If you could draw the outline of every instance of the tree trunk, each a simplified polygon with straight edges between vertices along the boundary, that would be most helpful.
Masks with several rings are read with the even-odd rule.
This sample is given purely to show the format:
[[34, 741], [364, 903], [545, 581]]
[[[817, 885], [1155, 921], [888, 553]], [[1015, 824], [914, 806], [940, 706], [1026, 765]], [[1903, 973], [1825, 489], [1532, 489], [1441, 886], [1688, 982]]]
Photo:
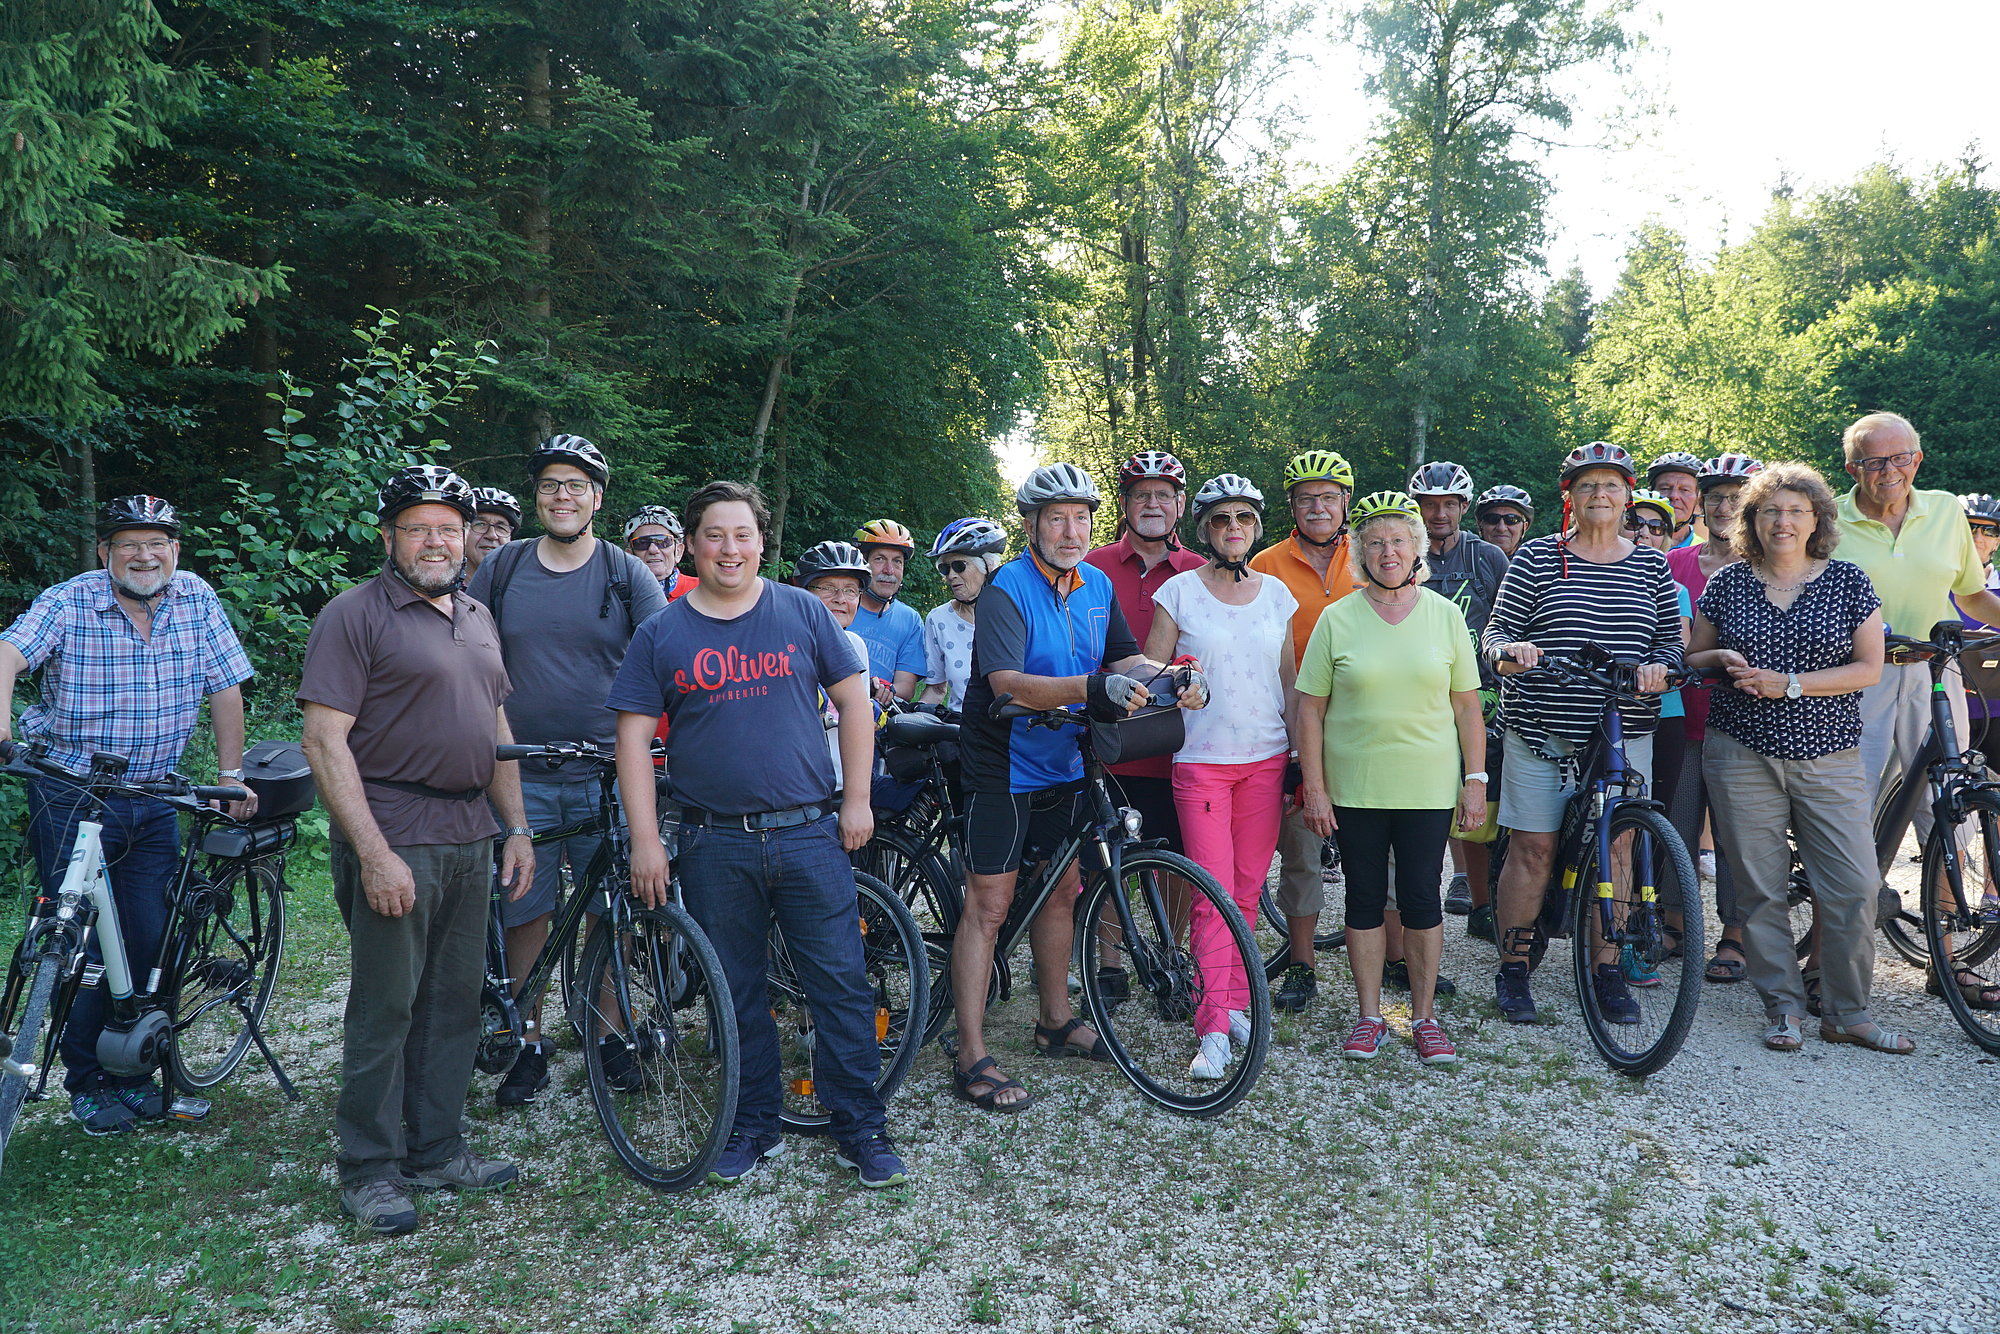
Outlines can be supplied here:
[[775, 560], [784, 549], [784, 537], [791, 493], [788, 462], [789, 431], [781, 424], [778, 431], [772, 459], [772, 480], [766, 491], [771, 511], [771, 532], [766, 554], [766, 560]]
[[[544, 327], [552, 315], [549, 273], [552, 228], [548, 184], [538, 169], [532, 176], [523, 216], [523, 236], [534, 263], [527, 294], [528, 319]], [[542, 137], [552, 128], [550, 50], [545, 45], [530, 48], [524, 95], [524, 120]], [[537, 158], [541, 155], [542, 143], [537, 144]]]
[[89, 431], [75, 433], [76, 444], [74, 459], [77, 483], [77, 498], [92, 526], [78, 537], [76, 572], [80, 573], [97, 567], [94, 526], [97, 515], [97, 487], [94, 462], [95, 434]]
[[803, 281], [803, 273], [794, 278], [780, 322], [779, 350], [771, 361], [752, 427], [749, 458], [749, 481], [757, 485], [763, 464], [766, 440], [777, 405], [790, 358], [790, 342], [795, 323], [799, 289]]

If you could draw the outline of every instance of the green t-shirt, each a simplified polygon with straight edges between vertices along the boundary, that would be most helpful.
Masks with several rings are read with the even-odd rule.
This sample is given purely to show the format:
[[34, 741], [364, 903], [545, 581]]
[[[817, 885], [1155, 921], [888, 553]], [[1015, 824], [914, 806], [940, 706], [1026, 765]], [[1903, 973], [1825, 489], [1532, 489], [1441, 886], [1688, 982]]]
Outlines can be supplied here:
[[1464, 617], [1451, 601], [1422, 589], [1416, 607], [1398, 625], [1387, 624], [1364, 595], [1342, 599], [1324, 610], [1308, 643], [1296, 680], [1299, 692], [1327, 698], [1323, 756], [1330, 799], [1336, 806], [1395, 809], [1448, 809], [1455, 806], [1461, 782], [1461, 759], [1450, 692], [1478, 689], [1477, 659]]

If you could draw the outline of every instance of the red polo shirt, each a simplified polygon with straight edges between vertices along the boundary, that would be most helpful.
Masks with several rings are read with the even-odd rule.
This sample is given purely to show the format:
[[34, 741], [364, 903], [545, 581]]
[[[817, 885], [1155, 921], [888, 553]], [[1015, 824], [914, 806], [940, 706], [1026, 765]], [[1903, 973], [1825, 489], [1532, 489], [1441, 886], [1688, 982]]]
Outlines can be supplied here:
[[[1176, 545], [1168, 548], [1165, 557], [1146, 570], [1142, 556], [1132, 548], [1128, 534], [1087, 554], [1085, 560], [1099, 568], [1110, 578], [1119, 607], [1143, 652], [1155, 615], [1154, 596], [1165, 581], [1177, 573], [1203, 566], [1205, 559]], [[1109, 767], [1110, 773], [1130, 776], [1171, 778], [1172, 756], [1163, 756]]]

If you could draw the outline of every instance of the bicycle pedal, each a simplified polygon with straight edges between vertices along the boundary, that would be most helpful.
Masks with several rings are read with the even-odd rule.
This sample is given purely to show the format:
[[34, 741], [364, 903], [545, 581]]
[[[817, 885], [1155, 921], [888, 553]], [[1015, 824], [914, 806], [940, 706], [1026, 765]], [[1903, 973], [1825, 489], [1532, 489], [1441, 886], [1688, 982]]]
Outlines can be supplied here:
[[166, 1119], [183, 1122], [198, 1122], [205, 1119], [211, 1111], [211, 1104], [208, 1100], [184, 1095], [176, 1098], [167, 1111]]

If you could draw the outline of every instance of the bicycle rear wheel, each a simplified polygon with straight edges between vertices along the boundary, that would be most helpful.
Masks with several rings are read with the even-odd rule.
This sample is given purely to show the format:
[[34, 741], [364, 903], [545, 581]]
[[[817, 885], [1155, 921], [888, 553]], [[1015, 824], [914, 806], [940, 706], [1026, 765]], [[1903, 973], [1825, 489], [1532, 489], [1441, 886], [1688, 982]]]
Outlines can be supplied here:
[[741, 1055], [730, 991], [714, 946], [681, 907], [668, 901], [657, 908], [634, 908], [626, 920], [601, 919], [583, 953], [579, 1005], [586, 1070], [592, 1099], [607, 1139], [625, 1169], [641, 1182], [664, 1191], [682, 1191], [703, 1181], [719, 1156], [735, 1120]]
[[880, 881], [911, 911], [924, 944], [929, 974], [929, 1016], [923, 1041], [935, 1040], [951, 1020], [949, 967], [952, 937], [962, 909], [963, 890], [942, 857], [925, 849], [915, 838], [899, 829], [878, 827], [875, 835], [865, 847], [851, 856], [856, 868]]
[[[884, 1102], [893, 1096], [926, 1039], [930, 991], [930, 958], [926, 943], [911, 912], [894, 892], [873, 876], [858, 870], [855, 874], [857, 922], [863, 945], [863, 962], [878, 1050], [873, 1083]], [[774, 926], [770, 939], [768, 982], [770, 1004], [778, 1030], [784, 1105], [780, 1121], [786, 1130], [810, 1134], [827, 1133], [833, 1118], [817, 1097], [816, 1026], [811, 1005], [781, 930]]]
[[[1939, 993], [1956, 1022], [1977, 1045], [1989, 1052], [2000, 1053], [2000, 1009], [1984, 1009], [1959, 983], [1959, 974], [1974, 967], [1973, 953], [1994, 929], [1981, 912], [1981, 845], [1989, 842], [1984, 835], [1976, 835], [1961, 865], [1956, 892], [1945, 860], [1950, 829], [1934, 826], [1924, 846], [1920, 884], [1925, 942], [1932, 960], [1950, 959], [1949, 967], [1929, 966], [1929, 985]], [[1986, 836], [1992, 833], [1993, 811], [1981, 809]], [[1989, 984], [1992, 979], [1974, 973]]]
[[[52, 954], [34, 958], [32, 974], [24, 983], [23, 1000], [16, 1023], [11, 1030], [11, 1055], [16, 1062], [33, 1063], [41, 1046], [42, 1033], [63, 960]], [[9, 1073], [0, 1076], [0, 1163], [10, 1141], [29, 1088], [29, 1079], [25, 1076]], [[17, 955], [14, 967], [20, 970], [27, 961]]]
[[261, 1024], [276, 986], [283, 955], [286, 917], [283, 880], [272, 864], [256, 862], [231, 865], [182, 909], [195, 923], [180, 958], [171, 1011], [175, 1035], [169, 1055], [176, 1083], [190, 1089], [204, 1089], [217, 1085], [235, 1071], [251, 1048], [250, 1018]]
[[[1583, 863], [1574, 893], [1572, 935], [1574, 974], [1582, 1009], [1592, 1040], [1607, 1063], [1620, 1073], [1638, 1078], [1662, 1068], [1678, 1053], [1693, 1018], [1701, 990], [1704, 948], [1704, 908], [1692, 859], [1662, 811], [1622, 805], [1611, 816], [1612, 844], [1630, 836], [1630, 857], [1622, 876], [1599, 868], [1595, 838], [1586, 841]], [[1656, 900], [1648, 904], [1635, 887], [1634, 867], [1649, 866]], [[1678, 951], [1669, 958], [1666, 927], [1677, 922], [1682, 933]], [[1611, 882], [1609, 925], [1602, 932], [1604, 902], [1597, 886]], [[1606, 961], [1618, 972], [1618, 983], [1605, 982], [1596, 971]], [[1621, 993], [1631, 1001], [1629, 1009], [1616, 1004]], [[1608, 948], [1601, 951], [1596, 941], [1601, 934]]]
[[[1222, 1114], [1248, 1094], [1262, 1070], [1273, 1028], [1264, 959], [1237, 906], [1206, 871], [1186, 857], [1156, 849], [1127, 852], [1116, 884], [1101, 870], [1090, 875], [1076, 908], [1078, 967], [1090, 1019], [1111, 1057], [1144, 1097], [1172, 1111], [1203, 1118]], [[1208, 1000], [1225, 1009], [1243, 1009], [1251, 1032], [1219, 1080], [1193, 1079], [1189, 1066], [1197, 1050], [1196, 1015]], [[1113, 1006], [1096, 986], [1100, 968], [1110, 963], [1128, 971], [1130, 1001]], [[1196, 902], [1211, 925], [1204, 954], [1198, 957], [1193, 930]], [[1176, 878], [1191, 888], [1194, 903], [1168, 885]], [[1120, 904], [1132, 925], [1128, 932], [1121, 917]]]

